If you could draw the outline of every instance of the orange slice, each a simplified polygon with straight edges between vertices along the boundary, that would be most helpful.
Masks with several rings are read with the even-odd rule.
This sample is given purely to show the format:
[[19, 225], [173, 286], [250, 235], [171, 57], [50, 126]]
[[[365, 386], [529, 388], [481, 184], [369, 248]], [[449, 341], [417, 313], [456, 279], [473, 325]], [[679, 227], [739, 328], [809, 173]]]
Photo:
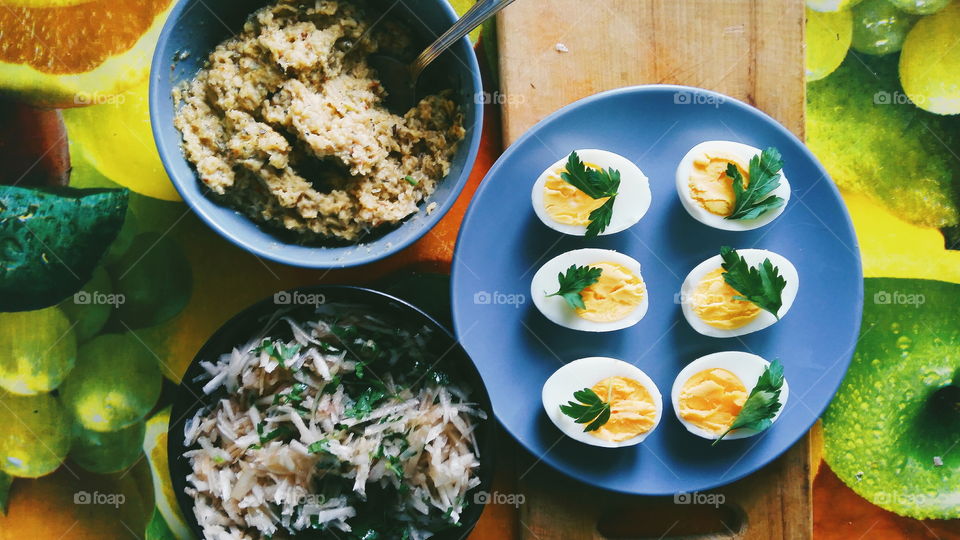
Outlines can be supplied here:
[[75, 0], [0, 0], [0, 84], [0, 92], [35, 105], [50, 107], [70, 107], [102, 103], [145, 79], [149, 71], [150, 61], [159, 33], [174, 2], [170, 0], [92, 0], [79, 3]]

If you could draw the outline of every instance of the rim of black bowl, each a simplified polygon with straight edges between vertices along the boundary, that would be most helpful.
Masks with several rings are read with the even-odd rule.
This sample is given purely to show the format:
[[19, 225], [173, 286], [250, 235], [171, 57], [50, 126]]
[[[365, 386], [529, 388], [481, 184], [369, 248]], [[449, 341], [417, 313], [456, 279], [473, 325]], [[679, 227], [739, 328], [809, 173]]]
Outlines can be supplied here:
[[[173, 159], [183, 158], [179, 135], [173, 145], [164, 138], [164, 130], [174, 129], [171, 118], [168, 126], [161, 127], [161, 101], [173, 98], [162, 91], [160, 82], [163, 77], [171, 77], [175, 57], [182, 53], [182, 49], [169, 49], [168, 43], [175, 28], [188, 6], [198, 0], [178, 0], [161, 29], [151, 62], [149, 81], [148, 101], [152, 135], [165, 172], [182, 199], [208, 227], [233, 244], [255, 255], [275, 262], [303, 268], [334, 269], [361, 266], [381, 260], [397, 253], [415, 242], [432, 230], [454, 205], [470, 177], [478, 155], [483, 125], [484, 107], [475, 97], [484, 90], [478, 60], [468, 36], [464, 36], [443, 55], [458, 54], [467, 69], [468, 77], [460, 94], [468, 95], [473, 102], [473, 114], [464, 118], [464, 128], [473, 135], [460, 143], [467, 143], [463, 169], [458, 178], [444, 177], [441, 182], [455, 181], [445, 199], [441, 201], [432, 200], [434, 194], [419, 203], [420, 211], [408, 217], [395, 226], [395, 231], [410, 226], [413, 219], [422, 220], [419, 228], [406, 237], [387, 242], [373, 250], [363, 241], [346, 247], [352, 250], [339, 257], [314, 257], [270, 249], [264, 246], [282, 246], [286, 248], [301, 248], [314, 253], [322, 253], [331, 248], [286, 242], [245, 216], [258, 235], [263, 235], [263, 246], [252, 244], [247, 238], [252, 234], [221, 223], [218, 217], [201, 206], [200, 198], [208, 198], [205, 193], [194, 194], [187, 191], [187, 183], [200, 183], [194, 168], [191, 164], [189, 177], [182, 177], [169, 162]], [[459, 18], [449, 1], [437, 0], [435, 6], [446, 18], [450, 26]], [[426, 206], [434, 201], [438, 205], [427, 215]], [[387, 11], [393, 11], [397, 4], [393, 2]], [[401, 1], [400, 5], [412, 13], [411, 9]], [[263, 0], [262, 5], [270, 4], [270, 0]]]
[[[188, 448], [184, 446], [184, 424], [202, 407], [217, 395], [204, 395], [202, 388], [204, 383], [195, 379], [204, 372], [199, 363], [201, 359], [214, 360], [234, 347], [249, 340], [265, 327], [263, 323], [286, 309], [295, 316], [298, 310], [307, 311], [315, 309], [315, 305], [305, 304], [297, 305], [279, 304], [276, 300], [278, 294], [301, 295], [323, 295], [324, 304], [345, 303], [367, 307], [378, 312], [388, 312], [387, 317], [416, 325], [423, 324], [432, 328], [443, 341], [442, 346], [445, 352], [438, 361], [469, 386], [471, 397], [487, 415], [477, 430], [477, 443], [480, 457], [477, 475], [481, 483], [468, 492], [466, 504], [458, 527], [442, 531], [431, 537], [437, 540], [459, 540], [465, 538], [475, 526], [486, 506], [478, 498], [478, 493], [489, 492], [493, 477], [494, 431], [496, 423], [487, 390], [473, 362], [450, 331], [425, 312], [405, 301], [374, 289], [344, 285], [317, 285], [281, 291], [246, 308], [223, 324], [202, 346], [188, 367], [175, 391], [171, 412], [167, 444], [169, 474], [178, 505], [190, 528], [199, 538], [203, 538], [202, 529], [193, 511], [194, 499], [183, 490], [188, 486], [186, 478], [192, 469], [183, 454]], [[319, 538], [322, 533], [318, 531], [305, 531], [292, 537], [298, 539]]]

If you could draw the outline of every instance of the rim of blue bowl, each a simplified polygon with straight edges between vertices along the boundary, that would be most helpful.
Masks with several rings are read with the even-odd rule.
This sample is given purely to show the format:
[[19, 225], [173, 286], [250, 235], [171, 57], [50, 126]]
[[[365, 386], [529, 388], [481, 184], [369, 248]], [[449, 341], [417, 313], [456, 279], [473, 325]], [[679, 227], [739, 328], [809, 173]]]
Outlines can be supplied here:
[[[151, 63], [148, 97], [152, 136], [166, 174], [183, 200], [206, 225], [233, 244], [256, 256], [276, 262], [293, 266], [314, 269], [334, 269], [361, 266], [387, 258], [410, 246], [432, 230], [453, 206], [469, 179], [478, 154], [483, 124], [483, 104], [475, 103], [472, 118], [466, 119], [465, 128], [473, 127], [473, 137], [468, 142], [463, 169], [444, 201], [421, 200], [421, 207], [433, 201], [439, 203], [427, 216], [422, 208], [422, 219], [427, 221], [416, 232], [382, 249], [365, 250], [366, 244], [362, 242], [349, 246], [355, 250], [342, 260], [320, 257], [305, 257], [285, 254], [281, 251], [264, 250], [248, 243], [244, 237], [251, 233], [237, 231], [221, 223], [212, 215], [196, 204], [194, 196], [185, 189], [186, 182], [200, 182], [192, 165], [189, 179], [176, 174], [169, 162], [172, 158], [184, 157], [179, 143], [172, 148], [166, 144], [160, 127], [159, 112], [160, 100], [172, 97], [162, 94], [158, 82], [164, 75], [170, 63], [166, 45], [183, 12], [192, 0], [178, 0], [177, 5], [171, 10], [159, 35]], [[456, 48], [466, 60], [473, 97], [484, 90], [479, 65], [469, 37], [465, 36], [449, 50]], [[245, 216], [255, 229], [256, 234], [271, 238], [274, 243], [305, 248], [321, 252], [329, 248], [322, 246], [304, 246], [282, 241]], [[459, 18], [449, 1], [436, 0], [436, 4], [451, 25]], [[408, 225], [410, 221], [403, 221], [397, 226], [398, 230]], [[448, 175], [442, 181], [447, 182], [451, 180]], [[411, 8], [403, 4], [404, 8], [412, 12]], [[393, 10], [397, 4], [392, 4], [389, 10]], [[420, 216], [416, 214], [406, 219]]]

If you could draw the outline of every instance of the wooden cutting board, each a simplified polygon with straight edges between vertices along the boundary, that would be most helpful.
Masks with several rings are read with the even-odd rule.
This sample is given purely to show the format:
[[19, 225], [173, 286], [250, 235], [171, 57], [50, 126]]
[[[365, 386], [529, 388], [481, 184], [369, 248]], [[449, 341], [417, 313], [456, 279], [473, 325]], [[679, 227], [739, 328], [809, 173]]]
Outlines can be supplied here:
[[[509, 144], [544, 116], [578, 99], [605, 90], [636, 84], [663, 83], [683, 84], [711, 89], [743, 100], [763, 110], [802, 138], [805, 96], [803, 43], [804, 11], [803, 0], [518, 0], [499, 15], [497, 23], [500, 86], [505, 144]], [[752, 538], [761, 539], [812, 537], [810, 437], [806, 437], [780, 459], [747, 479], [711, 492], [723, 495], [724, 504], [677, 504], [672, 500], [617, 496], [581, 486], [537, 463], [536, 456], [513, 457], [515, 487], [526, 497], [519, 509], [519, 536], [529, 540], [663, 537]]]

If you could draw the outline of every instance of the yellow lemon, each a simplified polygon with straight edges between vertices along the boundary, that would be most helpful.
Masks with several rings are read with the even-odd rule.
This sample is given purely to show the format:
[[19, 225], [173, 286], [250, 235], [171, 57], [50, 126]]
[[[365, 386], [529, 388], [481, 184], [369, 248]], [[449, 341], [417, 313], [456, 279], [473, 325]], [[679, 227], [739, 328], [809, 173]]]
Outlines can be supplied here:
[[865, 277], [888, 277], [936, 280], [960, 283], [960, 251], [945, 250], [943, 235], [937, 229], [920, 227], [901, 220], [863, 195], [845, 192], [843, 196], [852, 219], [859, 242]]
[[169, 473], [167, 447], [169, 422], [171, 408], [167, 407], [157, 413], [146, 422], [146, 432], [143, 442], [143, 450], [149, 462], [153, 480], [154, 496], [156, 503], [156, 509], [162, 516], [168, 527], [176, 538], [188, 539], [194, 537], [180, 511], [173, 488]]
[[110, 180], [133, 191], [150, 197], [172, 201], [180, 200], [179, 195], [173, 186], [163, 167], [152, 136], [148, 102], [148, 83], [145, 81], [129, 91], [114, 97], [106, 103], [64, 111], [64, 119], [72, 143], [89, 163]]
[[960, 26], [960, 2], [955, 2], [935, 14], [921, 19], [907, 35], [900, 58], [899, 69], [901, 82], [906, 94], [914, 104], [923, 109], [934, 113], [947, 115], [960, 114], [960, 49], [957, 45], [957, 31]]
[[806, 12], [806, 81], [815, 81], [826, 77], [840, 66], [846, 56], [852, 40], [852, 16], [850, 11], [824, 12], [814, 11], [808, 8]]

